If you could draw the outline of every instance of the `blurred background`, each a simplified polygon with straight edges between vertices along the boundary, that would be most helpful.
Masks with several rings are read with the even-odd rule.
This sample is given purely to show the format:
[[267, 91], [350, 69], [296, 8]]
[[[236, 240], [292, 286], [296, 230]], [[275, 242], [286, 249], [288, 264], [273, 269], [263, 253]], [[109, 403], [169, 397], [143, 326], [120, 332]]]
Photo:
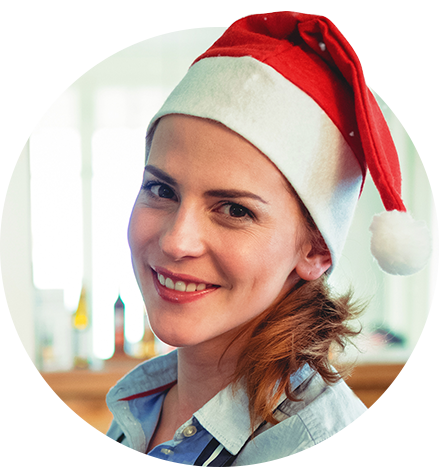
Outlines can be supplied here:
[[[101, 431], [105, 431], [112, 419], [105, 406], [105, 393], [125, 372], [145, 359], [171, 350], [153, 335], [148, 325], [142, 300], [132, 271], [126, 233], [131, 210], [142, 180], [145, 131], [149, 121], [192, 63], [222, 32], [221, 27], [183, 31], [162, 36], [137, 44], [110, 57], [89, 71], [62, 94], [32, 133], [19, 159], [8, 189], [1, 229], [1, 263], [6, 297], [16, 329], [31, 359], [53, 390], [79, 415]], [[369, 300], [369, 306], [361, 321], [363, 333], [354, 346], [347, 348], [345, 359], [356, 362], [356, 368], [349, 383], [369, 407], [393, 380], [409, 357], [422, 331], [429, 310], [436, 273], [436, 250], [427, 268], [417, 274], [407, 277], [395, 277], [383, 274], [370, 254], [370, 224], [373, 216], [384, 209], [372, 181], [368, 177], [341, 261], [330, 279], [334, 288], [343, 291], [352, 286], [358, 299]], [[414, 218], [425, 220], [435, 239], [437, 231], [434, 206], [427, 176], [409, 137], [385, 103], [377, 96], [396, 143], [403, 173], [403, 199]]]

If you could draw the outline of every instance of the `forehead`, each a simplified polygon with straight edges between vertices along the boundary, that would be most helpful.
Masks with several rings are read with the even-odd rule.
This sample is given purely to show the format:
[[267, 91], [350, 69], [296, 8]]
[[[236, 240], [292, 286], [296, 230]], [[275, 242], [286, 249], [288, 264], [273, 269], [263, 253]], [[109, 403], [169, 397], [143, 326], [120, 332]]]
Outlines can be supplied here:
[[267, 187], [287, 190], [288, 183], [274, 164], [260, 151], [241, 136], [219, 123], [205, 119], [183, 115], [169, 115], [161, 119], [155, 131], [148, 160], [148, 164], [154, 165], [168, 172], [173, 176], [183, 175], [193, 177], [202, 175], [212, 180], [226, 182], [232, 185], [250, 185], [262, 188]]

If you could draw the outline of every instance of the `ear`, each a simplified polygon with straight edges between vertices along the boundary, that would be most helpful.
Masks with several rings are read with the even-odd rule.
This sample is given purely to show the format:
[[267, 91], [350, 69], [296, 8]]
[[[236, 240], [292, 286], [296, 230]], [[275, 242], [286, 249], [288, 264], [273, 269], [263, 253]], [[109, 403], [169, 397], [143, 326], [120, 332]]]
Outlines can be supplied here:
[[325, 272], [329, 269], [332, 263], [330, 252], [326, 250], [325, 252], [316, 253], [310, 245], [306, 245], [303, 251], [303, 256], [299, 261], [296, 266], [296, 272], [300, 278], [308, 281], [317, 279]]

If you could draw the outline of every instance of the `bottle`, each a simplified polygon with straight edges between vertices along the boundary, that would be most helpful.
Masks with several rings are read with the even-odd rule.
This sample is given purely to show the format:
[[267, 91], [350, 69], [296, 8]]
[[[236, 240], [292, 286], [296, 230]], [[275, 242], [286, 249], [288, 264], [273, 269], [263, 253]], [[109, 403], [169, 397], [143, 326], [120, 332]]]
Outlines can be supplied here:
[[115, 330], [115, 349], [114, 356], [121, 356], [125, 355], [125, 339], [124, 334], [125, 312], [125, 307], [124, 303], [119, 295], [115, 303], [114, 308]]
[[125, 341], [125, 305], [119, 294], [114, 306], [114, 322], [115, 326], [114, 330], [115, 344], [114, 354], [110, 358], [105, 360], [104, 366], [106, 371], [122, 371], [126, 372], [132, 369], [138, 362], [135, 358], [133, 358], [127, 350], [129, 343]]
[[89, 364], [88, 353], [88, 334], [89, 320], [87, 302], [85, 287], [82, 287], [80, 297], [76, 311], [73, 316], [74, 344], [74, 367], [80, 369], [88, 368]]

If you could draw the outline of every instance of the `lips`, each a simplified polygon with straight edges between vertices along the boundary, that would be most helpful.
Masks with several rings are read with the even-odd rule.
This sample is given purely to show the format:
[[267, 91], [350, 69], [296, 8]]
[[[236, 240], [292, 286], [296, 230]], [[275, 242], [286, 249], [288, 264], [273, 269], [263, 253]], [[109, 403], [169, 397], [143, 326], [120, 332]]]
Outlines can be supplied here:
[[187, 303], [204, 297], [216, 291], [220, 286], [204, 282], [191, 276], [185, 275], [176, 275], [162, 268], [157, 268], [152, 270], [151, 268], [155, 287], [160, 297], [167, 301], [175, 303]]

